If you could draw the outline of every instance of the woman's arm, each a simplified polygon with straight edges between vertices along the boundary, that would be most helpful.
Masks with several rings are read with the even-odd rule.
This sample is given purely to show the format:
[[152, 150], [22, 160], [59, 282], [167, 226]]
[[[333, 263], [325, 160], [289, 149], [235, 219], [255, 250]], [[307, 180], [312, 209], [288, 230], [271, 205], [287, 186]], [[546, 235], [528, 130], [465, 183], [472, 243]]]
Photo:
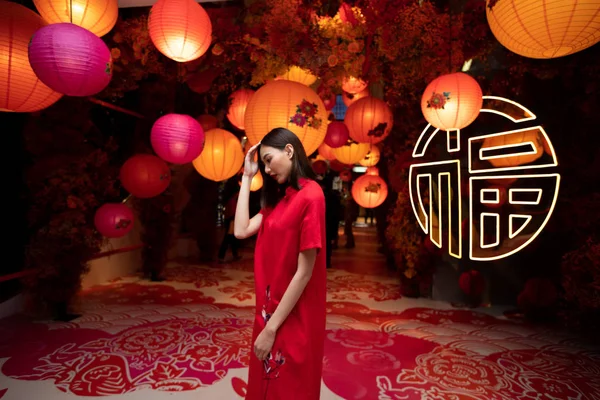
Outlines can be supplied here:
[[260, 143], [251, 147], [248, 151], [245, 158], [244, 170], [237, 204], [234, 222], [234, 236], [239, 239], [244, 239], [257, 233], [260, 227], [263, 218], [262, 214], [258, 214], [251, 219], [249, 217], [249, 201], [251, 181], [258, 171], [258, 163], [254, 160]]

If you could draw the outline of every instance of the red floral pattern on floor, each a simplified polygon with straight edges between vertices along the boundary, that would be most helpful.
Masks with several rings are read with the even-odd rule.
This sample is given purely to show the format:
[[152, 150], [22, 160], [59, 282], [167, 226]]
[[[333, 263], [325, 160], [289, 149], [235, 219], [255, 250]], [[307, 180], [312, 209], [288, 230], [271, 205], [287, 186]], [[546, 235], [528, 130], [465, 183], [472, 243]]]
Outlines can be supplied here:
[[366, 277], [349, 274], [342, 274], [328, 277], [328, 293], [332, 295], [335, 300], [355, 300], [360, 299], [358, 293], [367, 293], [368, 297], [376, 301], [396, 300], [401, 298], [399, 285], [392, 283], [387, 284], [371, 279], [367, 279]]

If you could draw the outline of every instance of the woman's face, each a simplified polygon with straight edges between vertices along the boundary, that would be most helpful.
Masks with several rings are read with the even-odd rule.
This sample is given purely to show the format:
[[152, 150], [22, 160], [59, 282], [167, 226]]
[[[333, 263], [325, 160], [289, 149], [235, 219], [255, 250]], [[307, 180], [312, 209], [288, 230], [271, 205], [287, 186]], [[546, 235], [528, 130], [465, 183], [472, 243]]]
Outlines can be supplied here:
[[293, 147], [289, 144], [282, 150], [265, 145], [261, 145], [260, 150], [260, 156], [265, 166], [265, 172], [280, 184], [287, 182], [290, 176], [292, 165]]

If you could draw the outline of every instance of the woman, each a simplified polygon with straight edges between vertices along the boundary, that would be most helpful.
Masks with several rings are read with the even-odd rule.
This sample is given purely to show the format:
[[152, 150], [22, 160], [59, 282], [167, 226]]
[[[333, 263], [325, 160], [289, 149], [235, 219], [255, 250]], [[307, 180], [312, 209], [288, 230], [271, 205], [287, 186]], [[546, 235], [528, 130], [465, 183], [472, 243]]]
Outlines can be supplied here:
[[[290, 400], [297, 399], [308, 400], [319, 399], [320, 393], [325, 327], [326, 280], [325, 251], [319, 251], [325, 247], [325, 202], [323, 192], [315, 178], [302, 144], [292, 132], [283, 128], [276, 128], [267, 134], [260, 143], [252, 147], [247, 153], [235, 217], [235, 237], [243, 239], [258, 233], [255, 251], [255, 274], [256, 308], [249, 373], [247, 400], [282, 399]], [[265, 178], [261, 198], [261, 212], [249, 219], [249, 197], [251, 180], [259, 169]], [[254, 161], [258, 151], [259, 161]]]

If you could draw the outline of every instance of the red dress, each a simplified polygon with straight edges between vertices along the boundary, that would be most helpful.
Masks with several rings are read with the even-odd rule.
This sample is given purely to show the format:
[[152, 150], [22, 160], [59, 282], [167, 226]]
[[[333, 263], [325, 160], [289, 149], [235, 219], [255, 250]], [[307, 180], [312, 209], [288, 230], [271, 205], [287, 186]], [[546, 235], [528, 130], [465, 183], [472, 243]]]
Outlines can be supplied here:
[[257, 359], [253, 350], [254, 342], [275, 310], [297, 270], [299, 252], [315, 248], [319, 250], [325, 248], [325, 200], [321, 187], [314, 181], [301, 178], [299, 191], [289, 187], [284, 198], [271, 210], [262, 209], [263, 218], [255, 248], [255, 273], [256, 309], [252, 343], [247, 400], [291, 400], [295, 399], [310, 400], [319, 399], [320, 393], [326, 318], [326, 268], [325, 251], [318, 251], [311, 278], [296, 305], [278, 330], [271, 353], [264, 362]]

